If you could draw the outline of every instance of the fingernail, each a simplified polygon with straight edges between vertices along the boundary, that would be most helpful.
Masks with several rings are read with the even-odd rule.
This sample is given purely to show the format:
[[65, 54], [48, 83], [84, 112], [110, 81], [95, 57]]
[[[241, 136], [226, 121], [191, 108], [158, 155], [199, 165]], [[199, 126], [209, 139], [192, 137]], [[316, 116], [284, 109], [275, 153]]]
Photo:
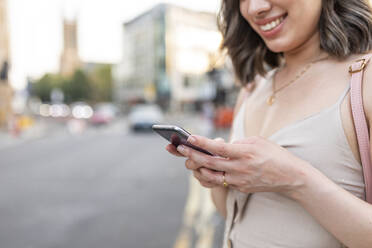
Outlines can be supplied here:
[[187, 141], [192, 144], [196, 142], [196, 141], [195, 137], [191, 136], [190, 136]]
[[182, 154], [185, 150], [185, 149], [183, 145], [178, 145], [177, 147], [177, 151], [181, 152]]

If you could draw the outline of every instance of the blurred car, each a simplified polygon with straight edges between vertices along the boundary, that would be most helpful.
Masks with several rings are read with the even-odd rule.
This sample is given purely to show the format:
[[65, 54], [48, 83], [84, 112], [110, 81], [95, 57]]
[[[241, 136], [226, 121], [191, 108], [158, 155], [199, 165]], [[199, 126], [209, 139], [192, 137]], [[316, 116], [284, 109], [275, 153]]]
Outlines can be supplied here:
[[90, 119], [93, 115], [93, 110], [91, 106], [84, 102], [76, 102], [70, 105], [72, 116], [76, 119]]
[[154, 104], [140, 104], [135, 106], [134, 106], [130, 112], [128, 117], [129, 123], [131, 130], [136, 131], [151, 131], [152, 129], [152, 125], [161, 123], [164, 119], [164, 115], [160, 107]]
[[55, 118], [62, 117], [67, 117], [69, 116], [71, 111], [70, 110], [69, 106], [65, 104], [54, 104], [49, 107], [50, 115], [51, 116]]
[[119, 112], [118, 108], [113, 104], [111, 103], [100, 103], [102, 104], [97, 104], [94, 109], [94, 112], [90, 120], [90, 122], [94, 125], [101, 125], [108, 124], [114, 120], [117, 116]]
[[71, 111], [70, 110], [69, 106], [65, 104], [49, 104], [45, 103], [39, 105], [39, 114], [44, 117], [63, 118], [64, 118], [69, 116]]

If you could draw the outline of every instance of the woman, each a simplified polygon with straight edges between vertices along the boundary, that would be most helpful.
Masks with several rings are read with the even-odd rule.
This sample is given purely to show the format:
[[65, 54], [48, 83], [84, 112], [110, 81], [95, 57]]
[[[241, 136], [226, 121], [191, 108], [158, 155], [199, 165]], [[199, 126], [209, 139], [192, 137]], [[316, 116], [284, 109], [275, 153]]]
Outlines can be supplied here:
[[[372, 206], [364, 201], [364, 186], [363, 175], [350, 106], [350, 76], [347, 69], [353, 62], [372, 50], [372, 13], [366, 0], [223, 0], [219, 21], [224, 40], [223, 47], [227, 49], [234, 65], [236, 75], [242, 86], [235, 110], [235, 116], [230, 143], [193, 135], [188, 141], [217, 155], [212, 157], [183, 146], [167, 146], [167, 150], [174, 155], [187, 157], [186, 167], [191, 170], [202, 185], [212, 189], [212, 198], [218, 210], [226, 219], [224, 247], [302, 247], [307, 248], [372, 247]], [[366, 67], [363, 88], [363, 101], [371, 134], [372, 128], [372, 65]]]

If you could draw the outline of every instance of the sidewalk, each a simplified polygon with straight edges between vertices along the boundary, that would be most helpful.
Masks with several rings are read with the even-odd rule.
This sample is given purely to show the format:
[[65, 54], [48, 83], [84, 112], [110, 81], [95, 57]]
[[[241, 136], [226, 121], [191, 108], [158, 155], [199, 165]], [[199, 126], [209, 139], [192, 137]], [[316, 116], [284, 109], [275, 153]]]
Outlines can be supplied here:
[[63, 122], [51, 119], [45, 119], [41, 118], [39, 119], [35, 119], [34, 123], [31, 127], [24, 130], [18, 135], [12, 134], [11, 132], [4, 130], [0, 130], [0, 150], [6, 148], [12, 147], [17, 145], [31, 140], [38, 139], [46, 137], [50, 138], [58, 136], [59, 137], [66, 137], [66, 135], [81, 135], [94, 134], [98, 132], [108, 134], [120, 134], [127, 133], [129, 128], [126, 118], [117, 118], [114, 122], [104, 126], [100, 127], [93, 126], [88, 123], [84, 123], [82, 129], [77, 131], [71, 130], [71, 125], [75, 123], [69, 123], [69, 121], [65, 121]]
[[35, 120], [34, 124], [29, 128], [23, 131], [17, 135], [5, 130], [0, 130], [0, 150], [3, 149], [15, 146], [24, 142], [38, 138], [42, 137], [44, 135], [45, 131], [45, 124], [44, 122], [39, 120]]

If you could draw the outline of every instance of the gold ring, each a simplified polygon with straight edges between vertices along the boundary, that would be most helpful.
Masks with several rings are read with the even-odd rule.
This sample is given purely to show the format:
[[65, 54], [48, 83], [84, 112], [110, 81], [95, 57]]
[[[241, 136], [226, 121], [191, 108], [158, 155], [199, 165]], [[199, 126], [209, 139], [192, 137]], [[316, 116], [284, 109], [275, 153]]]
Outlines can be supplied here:
[[225, 177], [225, 171], [223, 174], [223, 185], [224, 187], [228, 187], [230, 185], [226, 182]]

